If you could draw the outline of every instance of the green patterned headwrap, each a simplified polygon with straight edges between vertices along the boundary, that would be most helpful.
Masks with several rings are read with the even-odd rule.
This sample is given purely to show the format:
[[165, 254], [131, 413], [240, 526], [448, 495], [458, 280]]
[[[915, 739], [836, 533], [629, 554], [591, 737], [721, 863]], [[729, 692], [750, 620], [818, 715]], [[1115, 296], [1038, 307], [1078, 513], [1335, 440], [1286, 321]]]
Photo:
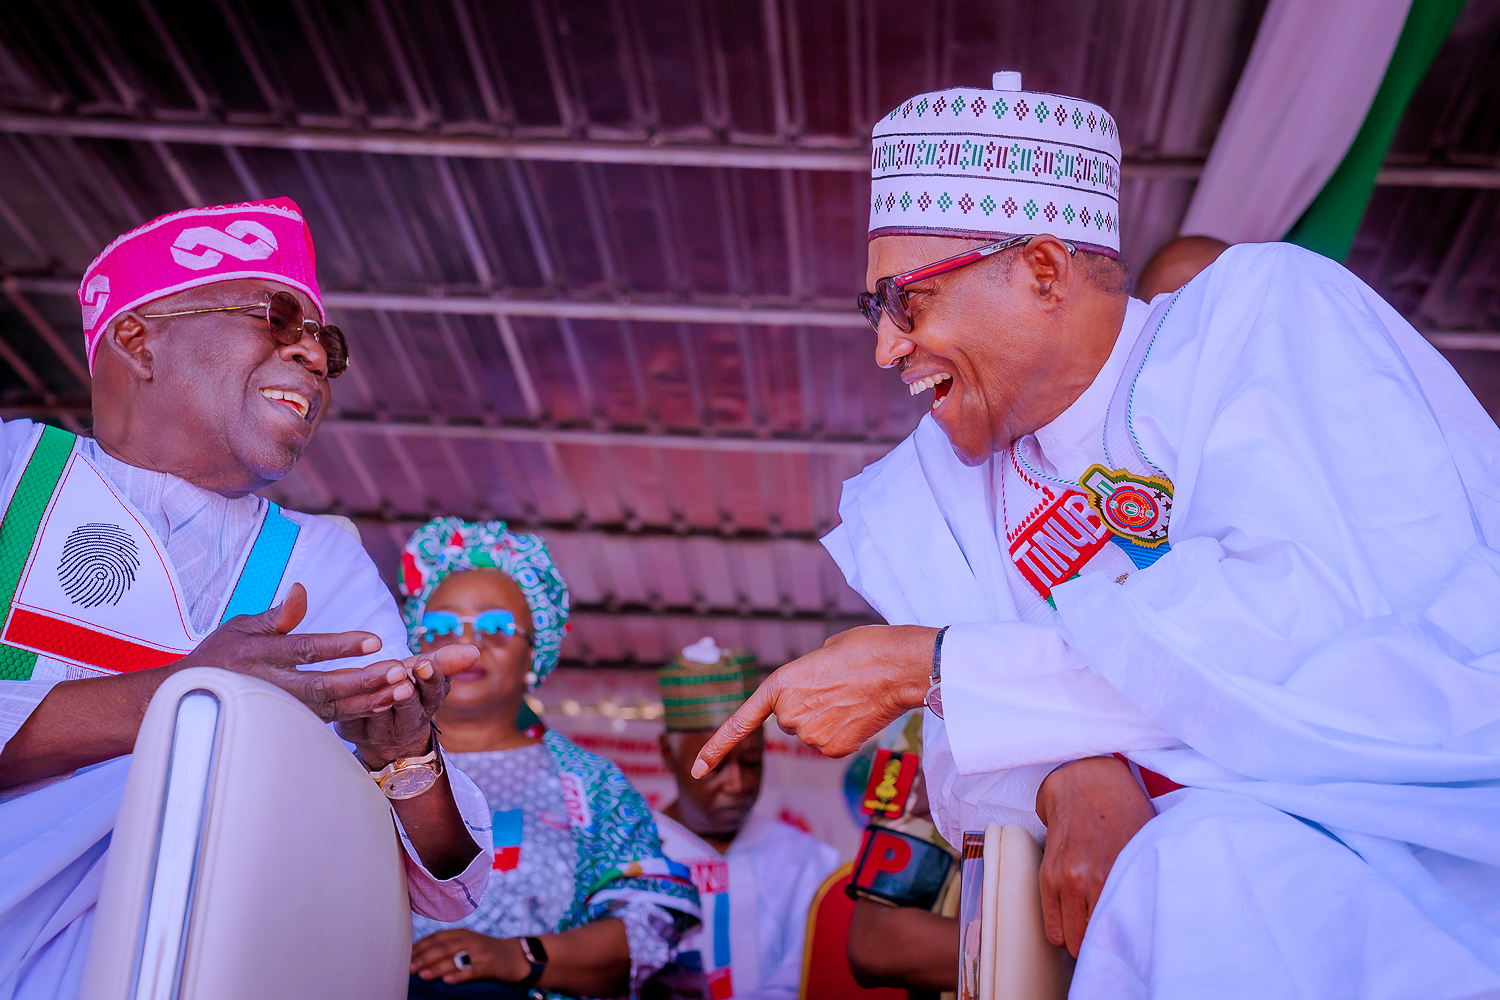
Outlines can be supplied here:
[[532, 668], [537, 684], [557, 665], [561, 640], [568, 629], [569, 597], [567, 586], [554, 564], [544, 541], [537, 535], [510, 532], [504, 521], [467, 522], [455, 517], [435, 518], [416, 530], [403, 548], [400, 587], [407, 599], [402, 610], [412, 652], [418, 651], [418, 630], [428, 600], [441, 581], [454, 572], [485, 568], [498, 568], [518, 584], [528, 602], [534, 631]]

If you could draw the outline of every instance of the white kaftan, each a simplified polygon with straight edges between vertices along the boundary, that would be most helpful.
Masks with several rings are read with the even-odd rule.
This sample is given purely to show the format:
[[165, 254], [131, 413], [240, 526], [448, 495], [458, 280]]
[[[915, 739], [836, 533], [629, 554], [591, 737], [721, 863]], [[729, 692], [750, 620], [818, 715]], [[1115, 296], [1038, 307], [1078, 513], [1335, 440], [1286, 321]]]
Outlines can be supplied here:
[[[805, 926], [811, 902], [821, 884], [839, 864], [838, 850], [781, 821], [751, 815], [723, 855], [681, 824], [660, 813], [654, 814], [666, 857], [690, 868], [702, 905], [703, 923], [683, 936], [678, 954], [697, 952], [714, 999], [796, 998], [801, 982]], [[728, 983], [716, 985], [723, 971], [728, 971]]]
[[1130, 380], [1129, 429], [1142, 452], [1173, 481], [1169, 550], [1147, 569], [1084, 573], [1053, 588], [1053, 613], [1009, 560], [997, 488], [1005, 453], [974, 469], [963, 467], [932, 420], [844, 488], [841, 525], [824, 541], [852, 584], [892, 623], [951, 624], [943, 654], [945, 723], [926, 715], [924, 763], [935, 814], [950, 840], [990, 819], [1026, 823], [1038, 836], [1034, 792], [1054, 763], [1115, 750], [1187, 787], [1155, 800], [1159, 813], [1120, 854], [1089, 925], [1072, 987], [1074, 997], [1500, 996], [1500, 594], [1500, 433], [1451, 368], [1394, 310], [1338, 264], [1286, 244], [1237, 245], [1185, 288], [1144, 334], [1154, 339], [1137, 373], [1124, 363], [1146, 319], [1146, 305], [1132, 302], [1117, 347], [1096, 383], [1060, 418], [1015, 445], [1042, 476], [1075, 483], [1090, 463], [1121, 464], [1103, 448], [1105, 417], [1118, 379]]
[[[0, 1000], [66, 1000], [77, 995], [109, 839], [131, 758], [124, 756], [69, 774], [0, 793]], [[255, 537], [267, 501], [253, 495], [231, 501], [174, 477], [124, 465], [85, 439], [78, 454], [101, 472], [147, 533], [146, 538], [172, 564], [193, 630], [207, 633], [226, 609], [231, 584]], [[299, 527], [275, 601], [280, 601], [293, 582], [301, 582], [308, 592], [308, 613], [296, 632], [370, 631], [382, 639], [382, 649], [371, 655], [317, 664], [315, 669], [335, 669], [408, 656], [406, 632], [394, 603], [366, 552], [349, 533], [325, 519], [290, 511], [281, 513]], [[455, 919], [472, 911], [487, 888], [491, 853], [489, 812], [482, 794], [458, 768], [448, 768], [455, 801], [481, 851], [464, 872], [452, 879], [438, 880], [423, 867], [398, 820], [413, 910], [440, 919]], [[43, 656], [32, 681], [0, 680], [0, 749], [13, 736], [55, 683], [68, 678], [94, 675]], [[36, 425], [27, 420], [0, 424], [0, 468], [5, 469], [0, 507], [10, 499], [21, 476]]]

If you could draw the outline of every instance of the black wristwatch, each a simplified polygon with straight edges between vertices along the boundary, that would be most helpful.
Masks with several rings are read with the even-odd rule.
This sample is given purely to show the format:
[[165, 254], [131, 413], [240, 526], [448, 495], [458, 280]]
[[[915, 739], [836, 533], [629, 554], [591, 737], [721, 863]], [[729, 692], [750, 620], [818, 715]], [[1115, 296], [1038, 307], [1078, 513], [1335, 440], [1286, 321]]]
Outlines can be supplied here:
[[932, 665], [932, 670], [929, 680], [929, 687], [923, 704], [939, 719], [944, 718], [941, 696], [941, 654], [943, 639], [950, 626], [946, 625], [939, 629], [935, 638]]
[[537, 937], [522, 937], [520, 941], [523, 954], [530, 964], [530, 972], [524, 979], [515, 984], [524, 990], [529, 990], [535, 986], [543, 975], [548, 958], [546, 950], [541, 940]]

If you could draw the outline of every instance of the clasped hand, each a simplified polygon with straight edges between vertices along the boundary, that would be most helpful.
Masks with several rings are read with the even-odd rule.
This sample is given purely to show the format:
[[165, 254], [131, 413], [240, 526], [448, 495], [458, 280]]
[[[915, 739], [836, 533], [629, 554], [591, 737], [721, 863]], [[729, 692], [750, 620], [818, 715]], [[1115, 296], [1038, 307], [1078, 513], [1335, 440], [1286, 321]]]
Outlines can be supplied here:
[[1083, 758], [1052, 771], [1039, 788], [1036, 801], [1037, 814], [1048, 830], [1039, 880], [1045, 931], [1052, 944], [1065, 947], [1076, 959], [1093, 912], [1116, 859], [1131, 838], [1156, 815], [1154, 808], [1127, 765], [1112, 757]]
[[371, 654], [381, 649], [381, 639], [366, 631], [291, 634], [308, 610], [305, 588], [294, 583], [282, 604], [257, 615], [238, 616], [225, 622], [180, 662], [180, 666], [213, 666], [260, 678], [295, 696], [323, 720], [334, 722], [341, 737], [355, 744], [367, 766], [378, 769], [398, 757], [424, 754], [430, 749], [431, 720], [446, 694], [449, 677], [471, 667], [479, 655], [473, 645], [457, 644], [408, 658], [383, 660], [364, 667], [325, 671], [297, 669], [301, 665]]

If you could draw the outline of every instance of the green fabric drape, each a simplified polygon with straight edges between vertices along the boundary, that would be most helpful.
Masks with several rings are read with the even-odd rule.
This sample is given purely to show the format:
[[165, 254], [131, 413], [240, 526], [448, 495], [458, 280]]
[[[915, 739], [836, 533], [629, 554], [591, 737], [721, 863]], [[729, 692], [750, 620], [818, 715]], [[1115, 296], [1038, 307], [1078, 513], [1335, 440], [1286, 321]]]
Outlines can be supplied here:
[[1464, 0], [1414, 0], [1388, 67], [1360, 131], [1334, 174], [1284, 239], [1339, 261], [1346, 257], [1375, 186], [1375, 180], [1407, 104], [1464, 5]]

